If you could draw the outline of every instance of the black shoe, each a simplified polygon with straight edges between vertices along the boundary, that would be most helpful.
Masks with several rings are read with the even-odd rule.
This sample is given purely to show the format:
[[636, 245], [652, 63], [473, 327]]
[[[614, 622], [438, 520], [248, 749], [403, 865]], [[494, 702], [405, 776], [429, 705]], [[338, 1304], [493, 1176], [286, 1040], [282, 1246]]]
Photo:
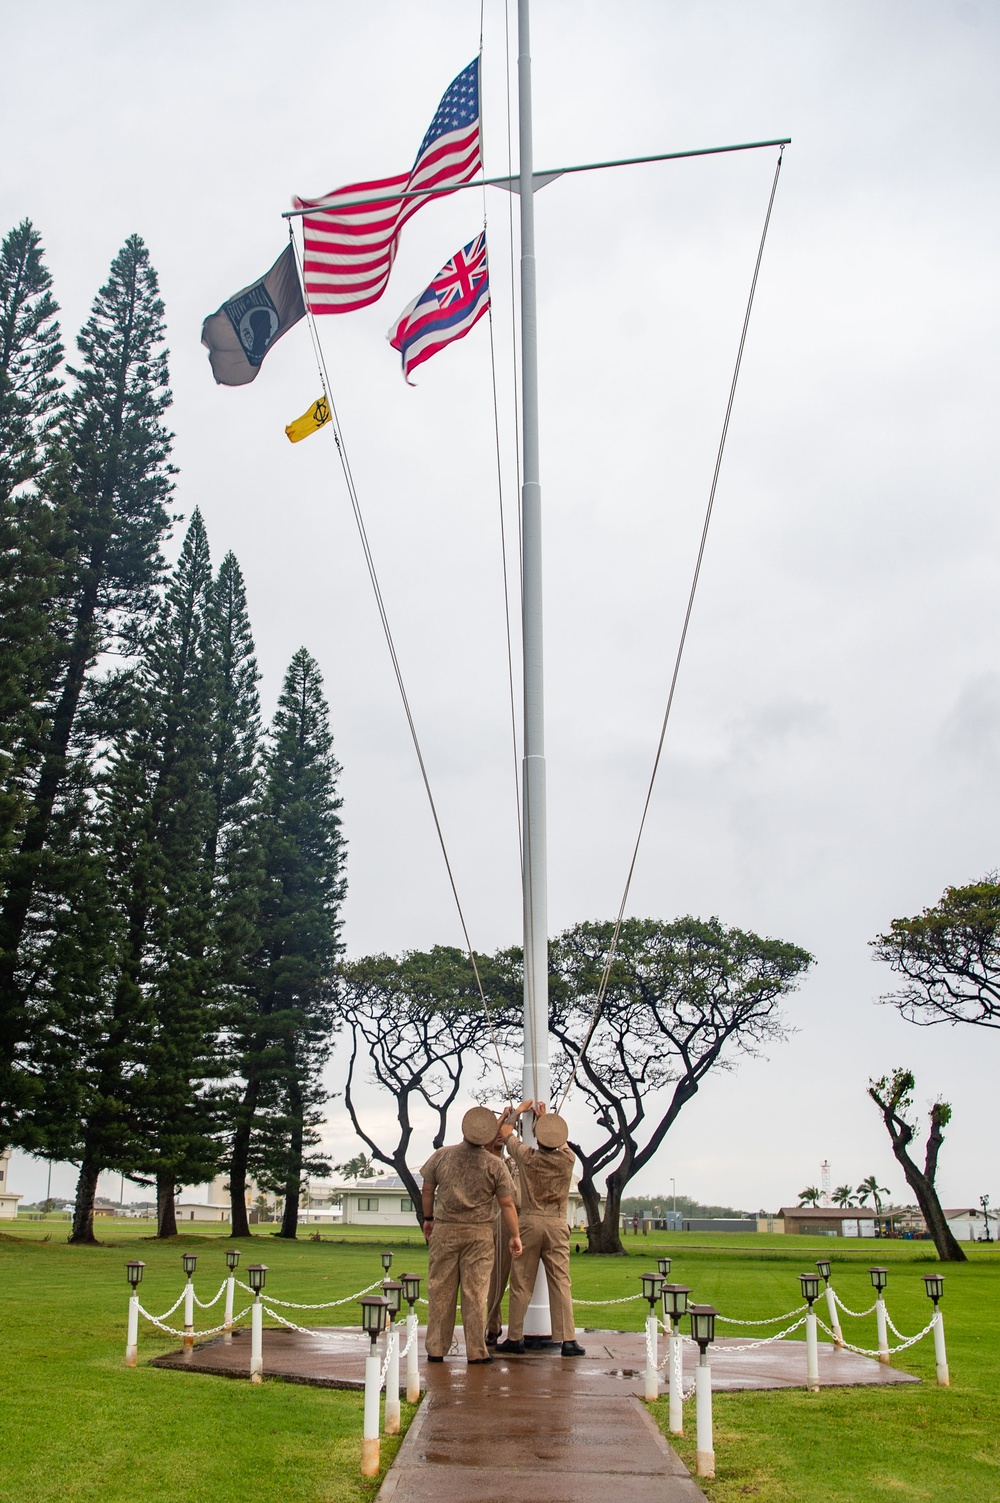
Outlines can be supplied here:
[[499, 1333], [488, 1332], [486, 1336], [486, 1342], [487, 1346], [496, 1346], [499, 1340]]
[[440, 1363], [444, 1361], [444, 1357], [427, 1354], [426, 1359], [428, 1362], [435, 1363]]
[[577, 1357], [586, 1355], [585, 1349], [575, 1340], [562, 1342], [561, 1353], [562, 1357]]
[[497, 1343], [496, 1351], [510, 1355], [521, 1355], [525, 1354], [525, 1345], [523, 1340], [513, 1340], [508, 1339]]
[[467, 1359], [467, 1365], [480, 1365], [492, 1363], [495, 1358], [491, 1355], [487, 1355], [486, 1357], [477, 1359]]

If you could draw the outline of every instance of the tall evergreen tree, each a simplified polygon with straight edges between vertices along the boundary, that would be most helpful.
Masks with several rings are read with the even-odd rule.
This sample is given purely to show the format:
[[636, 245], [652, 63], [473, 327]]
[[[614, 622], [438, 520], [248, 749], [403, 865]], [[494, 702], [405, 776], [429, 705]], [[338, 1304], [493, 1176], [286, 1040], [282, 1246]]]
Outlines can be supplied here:
[[0, 246], [0, 877], [3, 881], [5, 859], [24, 820], [27, 790], [37, 751], [37, 717], [53, 655], [59, 615], [57, 601], [62, 563], [58, 516], [35, 488], [49, 435], [57, 417], [61, 383], [56, 373], [63, 354], [50, 275], [42, 259], [40, 236], [27, 219], [9, 233]]
[[[340, 910], [346, 890], [344, 871], [346, 843], [342, 834], [337, 780], [341, 770], [333, 754], [328, 712], [318, 665], [303, 647], [294, 655], [283, 685], [266, 755], [266, 776], [261, 825], [265, 872], [255, 976], [256, 1015], [245, 1031], [242, 1071], [246, 1083], [235, 1133], [231, 1170], [233, 1198], [244, 1196], [248, 1162], [262, 1182], [280, 1186], [284, 1194], [283, 1237], [295, 1237], [303, 1172], [323, 1167], [308, 1151], [315, 1143], [320, 1104], [324, 1097], [321, 1075], [335, 1025], [332, 971], [342, 947]], [[255, 1129], [259, 1138], [258, 1152], [252, 1153]]]
[[162, 570], [160, 546], [170, 521], [164, 504], [171, 492], [170, 437], [162, 420], [169, 402], [166, 352], [162, 349], [163, 309], [146, 246], [133, 235], [118, 254], [78, 341], [82, 364], [71, 372], [77, 383], [66, 403], [47, 480], [49, 494], [61, 512], [74, 565], [61, 602], [66, 622], [60, 656], [52, 677], [44, 739], [22, 832], [8, 864], [0, 918], [0, 1098], [16, 1107], [19, 1083], [15, 1057], [29, 1026], [28, 995], [30, 967], [21, 952], [32, 911], [43, 909], [58, 886], [58, 872], [45, 875], [55, 822], [75, 805], [63, 797], [87, 751], [80, 742], [85, 685], [99, 655], [109, 651], [133, 653], [156, 606], [155, 587]]

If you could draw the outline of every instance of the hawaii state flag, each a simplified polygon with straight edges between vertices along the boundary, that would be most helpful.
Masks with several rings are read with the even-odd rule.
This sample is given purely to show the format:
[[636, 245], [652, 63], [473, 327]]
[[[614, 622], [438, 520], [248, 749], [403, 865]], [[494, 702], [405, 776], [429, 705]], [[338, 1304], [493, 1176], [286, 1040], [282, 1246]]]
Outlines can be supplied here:
[[385, 179], [356, 182], [317, 199], [293, 198], [293, 208], [310, 211], [303, 216], [305, 292], [313, 315], [349, 313], [377, 301], [385, 290], [404, 224], [437, 193], [425, 194], [421, 189], [448, 190], [470, 181], [481, 169], [479, 86], [479, 60], [477, 56], [449, 85], [425, 134], [410, 171]]
[[407, 307], [386, 335], [390, 344], [401, 353], [403, 373], [409, 385], [410, 372], [452, 341], [462, 338], [487, 311], [490, 303], [486, 235], [484, 230], [478, 237], [456, 253], [434, 278], [426, 290]]

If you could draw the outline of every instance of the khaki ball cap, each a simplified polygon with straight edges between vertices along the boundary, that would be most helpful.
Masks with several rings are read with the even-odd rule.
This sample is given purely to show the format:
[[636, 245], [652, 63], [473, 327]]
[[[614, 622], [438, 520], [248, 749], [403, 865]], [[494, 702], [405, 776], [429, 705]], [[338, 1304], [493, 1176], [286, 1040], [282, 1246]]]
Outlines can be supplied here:
[[556, 1113], [544, 1113], [536, 1119], [534, 1127], [536, 1139], [540, 1146], [551, 1148], [559, 1148], [568, 1141], [568, 1126], [565, 1120]]
[[498, 1119], [495, 1113], [486, 1107], [476, 1106], [466, 1112], [462, 1121], [462, 1135], [465, 1140], [477, 1146], [488, 1146], [494, 1142], [498, 1131]]

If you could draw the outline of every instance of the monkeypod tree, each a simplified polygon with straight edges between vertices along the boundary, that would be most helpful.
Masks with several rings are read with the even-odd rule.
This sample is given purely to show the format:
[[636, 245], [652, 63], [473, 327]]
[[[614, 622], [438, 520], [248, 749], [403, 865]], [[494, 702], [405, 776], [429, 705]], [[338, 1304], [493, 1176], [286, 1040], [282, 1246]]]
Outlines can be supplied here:
[[902, 985], [879, 1000], [894, 1006], [910, 1021], [924, 1027], [939, 1023], [967, 1023], [994, 1029], [1000, 1028], [1000, 883], [988, 877], [979, 883], [948, 887], [937, 904], [914, 917], [893, 920], [888, 931], [870, 942], [876, 958], [888, 964], [902, 979]]
[[[352, 1042], [344, 1100], [356, 1132], [376, 1159], [395, 1170], [409, 1190], [418, 1222], [421, 1190], [407, 1162], [417, 1109], [429, 1112], [435, 1124], [433, 1148], [444, 1145], [449, 1115], [470, 1066], [476, 1070], [476, 1093], [481, 1095], [488, 1084], [498, 1096], [502, 1089], [499, 1059], [509, 1060], [511, 1043], [521, 1024], [520, 1006], [498, 993], [499, 976], [488, 958], [477, 959], [481, 980], [494, 1001], [486, 1016], [469, 954], [452, 947], [436, 946], [428, 952], [411, 951], [397, 957], [381, 954], [342, 964], [338, 972], [339, 1012], [350, 1030]], [[377, 1141], [357, 1098], [365, 1064], [371, 1069], [369, 1077], [392, 1098], [398, 1129], [395, 1144]]]
[[[678, 1116], [711, 1070], [732, 1068], [739, 1056], [754, 1056], [787, 1035], [779, 1004], [812, 963], [812, 956], [797, 946], [724, 926], [718, 919], [683, 918], [670, 923], [651, 919], [628, 919], [622, 926], [601, 1006], [596, 1005], [614, 928], [612, 923], [582, 923], [564, 932], [551, 945], [550, 1029], [562, 1050], [553, 1075], [566, 1082], [575, 1063], [575, 1089], [592, 1109], [600, 1133], [595, 1147], [572, 1143], [581, 1165], [580, 1190], [588, 1215], [588, 1251], [621, 1255], [620, 1202], [627, 1183], [652, 1160]], [[605, 1177], [606, 1203], [601, 1215], [598, 1176]]]
[[869, 1095], [879, 1109], [890, 1137], [893, 1152], [914, 1194], [941, 1261], [967, 1261], [945, 1218], [935, 1186], [936, 1171], [945, 1128], [951, 1120], [952, 1107], [939, 1099], [929, 1110], [930, 1126], [925, 1148], [923, 1169], [911, 1157], [909, 1150], [917, 1129], [908, 1117], [912, 1111], [915, 1080], [911, 1071], [898, 1068], [889, 1075], [869, 1083]]

